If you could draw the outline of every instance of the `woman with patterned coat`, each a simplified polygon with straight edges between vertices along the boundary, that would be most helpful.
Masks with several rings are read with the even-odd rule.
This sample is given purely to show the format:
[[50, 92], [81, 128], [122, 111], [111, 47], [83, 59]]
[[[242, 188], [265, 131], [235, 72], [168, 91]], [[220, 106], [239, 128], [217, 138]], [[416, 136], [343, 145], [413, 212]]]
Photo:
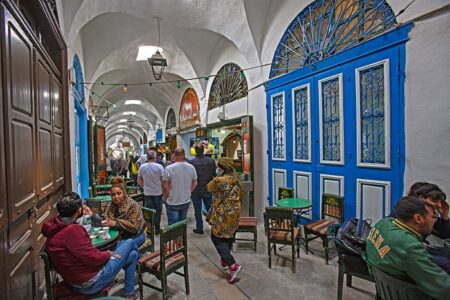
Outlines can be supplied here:
[[233, 283], [238, 273], [241, 269], [241, 265], [235, 262], [234, 258], [230, 252], [233, 243], [234, 235], [238, 227], [240, 216], [241, 204], [243, 192], [242, 186], [236, 175], [232, 158], [224, 157], [220, 157], [217, 162], [216, 176], [207, 186], [207, 190], [215, 195], [208, 217], [208, 222], [211, 226], [211, 239], [221, 258], [220, 263], [224, 270], [228, 269], [228, 282]]

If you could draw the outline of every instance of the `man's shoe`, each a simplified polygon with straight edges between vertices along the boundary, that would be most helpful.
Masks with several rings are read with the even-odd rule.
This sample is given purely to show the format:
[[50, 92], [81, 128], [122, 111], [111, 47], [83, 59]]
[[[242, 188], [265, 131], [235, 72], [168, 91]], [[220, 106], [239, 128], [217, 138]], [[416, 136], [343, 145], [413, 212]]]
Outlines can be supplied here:
[[202, 230], [197, 229], [193, 229], [193, 232], [197, 234], [204, 234], [204, 231]]
[[234, 283], [235, 280], [237, 275], [241, 269], [242, 267], [238, 264], [236, 263], [229, 267], [228, 279], [228, 283]]
[[228, 270], [229, 268], [227, 264], [221, 259], [220, 262], [220, 264], [223, 270]]

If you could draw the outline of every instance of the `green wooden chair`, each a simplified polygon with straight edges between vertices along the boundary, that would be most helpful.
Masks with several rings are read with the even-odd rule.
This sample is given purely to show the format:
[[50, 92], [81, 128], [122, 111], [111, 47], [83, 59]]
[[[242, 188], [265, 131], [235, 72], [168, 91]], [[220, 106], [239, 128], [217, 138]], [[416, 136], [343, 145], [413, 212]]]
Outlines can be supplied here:
[[102, 215], [104, 211], [102, 208], [102, 201], [93, 199], [87, 199], [85, 200], [86, 206], [87, 206], [91, 209], [94, 214]]
[[304, 226], [305, 238], [305, 248], [307, 255], [309, 251], [308, 243], [312, 240], [320, 237], [325, 251], [325, 258], [326, 264], [328, 264], [329, 258], [329, 247], [328, 228], [333, 225], [337, 223], [342, 223], [344, 215], [343, 211], [344, 201], [344, 197], [330, 194], [322, 194], [322, 205], [321, 209], [322, 213], [322, 219], [315, 221], [309, 223]]
[[129, 196], [131, 197], [131, 198], [137, 202], [142, 206], [143, 206], [144, 200], [144, 194], [142, 193], [137, 193]]
[[292, 247], [292, 272], [296, 273], [296, 259], [295, 252], [297, 252], [297, 257], [299, 257], [300, 243], [300, 228], [295, 226], [295, 220], [293, 210], [289, 208], [275, 207], [266, 207], [264, 217], [266, 232], [268, 243], [269, 267], [271, 269], [271, 262], [272, 258], [271, 253], [273, 248], [275, 256], [276, 254], [276, 244], [288, 245]]
[[[254, 252], [256, 252], [257, 246], [257, 218], [255, 217], [240, 217], [240, 218], [237, 231], [235, 233], [233, 242], [240, 241], [253, 241], [253, 248]], [[236, 237], [238, 233], [249, 233], [253, 234], [253, 238], [252, 239], [248, 238]]]
[[[163, 300], [167, 300], [167, 276], [173, 273], [184, 277], [185, 283], [186, 294], [190, 294], [189, 285], [188, 266], [187, 243], [187, 221], [184, 220], [162, 229], [160, 236], [160, 249], [154, 252], [141, 257], [138, 262], [139, 283], [140, 299], [143, 299], [143, 285], [147, 286], [162, 292]], [[143, 274], [146, 272], [158, 277], [156, 278], [161, 281], [161, 288], [153, 285], [143, 280]], [[185, 269], [183, 273], [176, 271], [181, 268]]]
[[143, 207], [142, 208], [143, 217], [146, 223], [146, 230], [145, 228], [146, 236], [146, 240], [142, 246], [138, 248], [141, 254], [145, 254], [147, 252], [153, 252], [154, 250], [155, 236], [155, 229], [154, 225], [155, 221], [155, 215], [156, 211], [152, 209]]
[[373, 276], [369, 273], [367, 264], [363, 258], [359, 255], [354, 254], [345, 249], [345, 248], [340, 240], [336, 238], [338, 231], [340, 227], [340, 224], [334, 224], [328, 228], [328, 235], [330, 239], [334, 240], [336, 247], [338, 255], [338, 293], [337, 300], [342, 300], [343, 287], [344, 275], [346, 275], [346, 283], [348, 287], [352, 287], [352, 276], [353, 276], [373, 282], [374, 282]]
[[109, 295], [109, 290], [112, 285], [116, 284], [116, 281], [101, 291], [93, 295], [83, 295], [75, 294], [70, 286], [63, 281], [60, 280], [57, 274], [53, 269], [48, 255], [44, 249], [42, 249], [39, 256], [44, 263], [45, 280], [46, 288], [46, 300], [61, 300], [65, 299], [80, 300], [96, 299], [96, 298]]

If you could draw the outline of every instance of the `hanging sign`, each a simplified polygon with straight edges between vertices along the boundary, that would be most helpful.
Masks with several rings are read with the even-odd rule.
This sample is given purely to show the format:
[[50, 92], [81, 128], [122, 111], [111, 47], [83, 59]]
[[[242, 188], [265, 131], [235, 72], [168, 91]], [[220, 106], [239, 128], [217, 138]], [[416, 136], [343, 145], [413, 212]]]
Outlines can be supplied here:
[[95, 129], [96, 143], [96, 167], [98, 174], [98, 178], [99, 182], [103, 182], [106, 181], [106, 153], [105, 132], [105, 127], [100, 126], [96, 125]]
[[156, 143], [158, 143], [158, 144], [163, 142], [163, 133], [162, 128], [158, 128], [156, 132]]
[[191, 127], [200, 124], [199, 105], [197, 96], [193, 88], [188, 88], [185, 92], [182, 98], [180, 109], [179, 118], [180, 129]]

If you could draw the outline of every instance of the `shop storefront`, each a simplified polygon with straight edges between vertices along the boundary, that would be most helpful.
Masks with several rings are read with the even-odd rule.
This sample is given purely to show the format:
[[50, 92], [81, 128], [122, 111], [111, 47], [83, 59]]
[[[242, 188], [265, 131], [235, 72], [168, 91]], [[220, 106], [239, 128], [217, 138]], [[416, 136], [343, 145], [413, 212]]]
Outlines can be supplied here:
[[188, 88], [185, 92], [182, 99], [180, 108], [179, 119], [180, 144], [179, 146], [185, 149], [186, 153], [186, 157], [189, 159], [196, 155], [190, 151], [191, 147], [195, 144], [196, 140], [195, 130], [199, 127], [200, 123], [199, 106], [198, 100], [196, 92], [192, 88]]

